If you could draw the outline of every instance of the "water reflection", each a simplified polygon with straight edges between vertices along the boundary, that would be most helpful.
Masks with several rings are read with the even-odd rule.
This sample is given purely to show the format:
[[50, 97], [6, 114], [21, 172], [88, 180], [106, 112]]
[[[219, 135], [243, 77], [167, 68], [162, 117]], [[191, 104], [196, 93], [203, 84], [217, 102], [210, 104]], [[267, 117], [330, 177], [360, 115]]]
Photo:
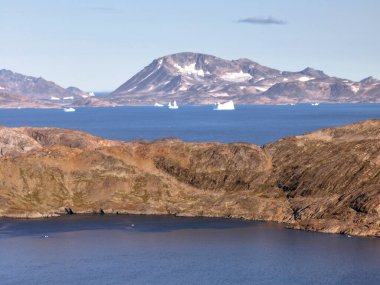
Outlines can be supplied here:
[[[124, 216], [74, 216], [40, 220], [2, 220], [0, 234], [0, 272], [1, 284], [97, 284], [286, 284], [380, 284], [380, 240], [368, 238], [350, 238], [340, 235], [331, 235], [289, 230], [278, 224], [249, 222], [248, 221], [200, 218], [181, 218], [170, 216]], [[41, 233], [47, 233], [50, 238], [40, 238]], [[135, 227], [129, 227], [133, 223]]]

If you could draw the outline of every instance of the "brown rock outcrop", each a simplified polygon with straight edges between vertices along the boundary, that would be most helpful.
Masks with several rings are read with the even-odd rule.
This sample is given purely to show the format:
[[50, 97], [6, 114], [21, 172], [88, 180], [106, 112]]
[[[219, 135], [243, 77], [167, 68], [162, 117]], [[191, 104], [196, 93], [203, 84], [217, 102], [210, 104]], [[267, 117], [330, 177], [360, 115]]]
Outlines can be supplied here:
[[293, 228], [333, 233], [380, 237], [380, 120], [373, 120], [332, 129], [326, 129], [296, 137], [289, 137], [263, 147], [245, 143], [224, 144], [220, 143], [186, 143], [179, 140], [169, 139], [152, 142], [116, 142], [98, 138], [82, 132], [60, 129], [38, 128], [0, 128], [0, 216], [19, 217], [35, 217], [52, 216], [65, 213], [65, 209], [70, 208], [76, 213], [89, 213], [102, 209], [107, 213], [170, 214], [188, 216], [230, 217], [259, 220], [282, 222]]

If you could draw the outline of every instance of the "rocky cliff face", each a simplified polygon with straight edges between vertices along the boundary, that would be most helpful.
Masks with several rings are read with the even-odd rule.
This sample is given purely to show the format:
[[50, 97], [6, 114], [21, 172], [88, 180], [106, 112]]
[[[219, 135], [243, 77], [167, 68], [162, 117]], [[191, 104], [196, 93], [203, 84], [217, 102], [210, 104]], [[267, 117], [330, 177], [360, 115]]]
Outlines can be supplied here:
[[115, 142], [98, 138], [82, 132], [59, 129], [31, 128], [0, 128], [0, 215], [14, 217], [35, 217], [48, 216], [64, 213], [64, 208], [69, 208], [78, 213], [86, 213], [103, 210], [108, 213], [169, 214], [189, 216], [232, 217], [285, 223], [292, 228], [333, 233], [380, 237], [380, 120], [373, 120], [332, 129], [326, 129], [296, 137], [289, 137], [263, 147], [244, 143], [223, 144], [219, 143], [187, 143], [174, 139], [151, 142]]
[[245, 104], [276, 104], [322, 102], [338, 103], [357, 102], [380, 102], [380, 81], [372, 78], [367, 78], [359, 82], [328, 76], [321, 71], [309, 68], [296, 72], [281, 71], [263, 66], [249, 59], [225, 60], [214, 56], [187, 52], [165, 56], [155, 60], [150, 64], [114, 91], [110, 98], [106, 98], [117, 104], [152, 104], [156, 102], [165, 103], [169, 101], [176, 100], [182, 104], [208, 104], [233, 99], [236, 103]]

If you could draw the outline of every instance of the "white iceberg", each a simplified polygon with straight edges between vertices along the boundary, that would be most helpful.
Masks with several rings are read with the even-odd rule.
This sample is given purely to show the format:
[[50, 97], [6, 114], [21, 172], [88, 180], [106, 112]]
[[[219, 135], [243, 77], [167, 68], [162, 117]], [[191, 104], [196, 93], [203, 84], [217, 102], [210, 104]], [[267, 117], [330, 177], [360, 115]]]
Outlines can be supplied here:
[[217, 103], [215, 108], [213, 109], [216, 110], [235, 110], [234, 104], [232, 100], [228, 101], [224, 103], [219, 103], [219, 102]]
[[168, 107], [170, 109], [178, 109], [178, 105], [177, 105], [176, 101], [173, 101], [173, 105], [171, 102], [169, 102]]

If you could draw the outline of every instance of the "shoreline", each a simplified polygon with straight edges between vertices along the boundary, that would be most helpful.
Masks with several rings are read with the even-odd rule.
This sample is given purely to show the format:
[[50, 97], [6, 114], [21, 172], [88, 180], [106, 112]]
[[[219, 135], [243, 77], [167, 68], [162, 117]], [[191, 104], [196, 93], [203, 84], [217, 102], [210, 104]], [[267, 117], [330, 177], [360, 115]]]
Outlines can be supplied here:
[[[74, 105], [62, 106], [50, 106], [32, 107], [28, 107], [18, 106], [16, 107], [0, 106], [0, 110], [13, 110], [34, 109], [48, 110], [55, 109], [61, 109], [71, 107], [79, 109], [84, 108], [88, 109], [89, 108], [107, 108], [130, 107], [153, 107], [157, 109], [167, 109], [166, 106], [159, 108], [154, 106], [154, 103], [150, 104], [142, 104], [116, 105], [118, 104], [113, 105], [97, 106], [98, 105], [92, 106], [78, 106]], [[295, 103], [291, 102], [287, 103], [235, 103], [235, 106], [292, 106], [290, 107], [307, 105], [311, 106], [316, 101], [312, 101], [308, 102], [303, 102]], [[355, 105], [353, 104], [362, 105], [364, 104], [369, 105], [380, 105], [380, 102], [323, 102], [319, 101], [319, 106], [324, 105]], [[186, 103], [179, 106], [186, 107], [199, 107], [214, 106], [216, 103], [200, 104], [186, 104]], [[313, 107], [318, 107], [317, 105]]]
[[[272, 223], [280, 225], [287, 229], [313, 233], [317, 233], [333, 235], [342, 235], [346, 236], [351, 237], [351, 234], [344, 232], [322, 231], [318, 231], [302, 228], [296, 224], [292, 223], [281, 222], [256, 219], [252, 219], [241, 217], [212, 216], [187, 215], [164, 213], [147, 213], [128, 212], [122, 211], [110, 212], [104, 211], [104, 214], [94, 211], [83, 211], [79, 212], [76, 212], [72, 214], [68, 214], [60, 212], [56, 212], [56, 213], [30, 217], [26, 214], [25, 216], [15, 215], [10, 215], [0, 216], [0, 222], [5, 219], [10, 220], [19, 220], [32, 221], [37, 220], [41, 221], [46, 220], [53, 220], [57, 218], [84, 217], [93, 217], [97, 216], [101, 217], [128, 216], [160, 217], [189, 218], [205, 218], [209, 219], [232, 220], [237, 220], [250, 222], [267, 223]], [[353, 237], [377, 239], [380, 238], [380, 236], [374, 235], [358, 235], [352, 234]]]

